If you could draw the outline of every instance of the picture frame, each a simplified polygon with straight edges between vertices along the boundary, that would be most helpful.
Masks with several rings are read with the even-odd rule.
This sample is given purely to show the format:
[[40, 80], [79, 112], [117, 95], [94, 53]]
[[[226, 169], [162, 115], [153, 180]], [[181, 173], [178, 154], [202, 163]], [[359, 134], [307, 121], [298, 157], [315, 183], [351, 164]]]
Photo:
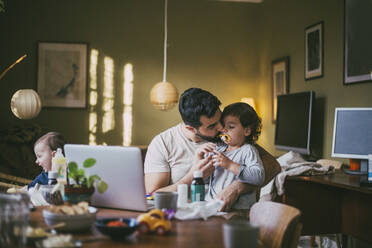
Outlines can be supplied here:
[[372, 30], [369, 25], [372, 21], [372, 2], [368, 0], [360, 0], [356, 1], [348, 0], [343, 1], [345, 5], [344, 12], [345, 10], [344, 41], [344, 85], [356, 84], [355, 83], [372, 81], [372, 51], [371, 47], [372, 39]]
[[324, 22], [322, 21], [305, 28], [305, 80], [309, 80], [319, 78], [323, 76], [324, 65], [323, 60], [324, 62]]
[[275, 123], [276, 121], [277, 99], [277, 96], [280, 95], [289, 93], [289, 56], [274, 60], [272, 63], [272, 122]]
[[45, 42], [38, 42], [38, 81], [37, 90], [41, 99], [43, 107], [72, 108], [86, 108], [87, 104], [88, 53], [88, 47], [87, 43], [67, 43]]

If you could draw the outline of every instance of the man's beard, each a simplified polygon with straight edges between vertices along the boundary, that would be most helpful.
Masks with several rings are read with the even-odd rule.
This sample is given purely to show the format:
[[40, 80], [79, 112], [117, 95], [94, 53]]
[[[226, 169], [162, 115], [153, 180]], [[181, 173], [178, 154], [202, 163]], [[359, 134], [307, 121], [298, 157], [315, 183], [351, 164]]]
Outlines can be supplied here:
[[216, 135], [216, 136], [212, 137], [208, 136], [203, 136], [205, 135], [200, 134], [199, 130], [197, 130], [196, 135], [197, 136], [206, 141], [210, 142], [217, 143], [221, 142], [221, 140], [218, 136], [220, 133], [219, 131]]

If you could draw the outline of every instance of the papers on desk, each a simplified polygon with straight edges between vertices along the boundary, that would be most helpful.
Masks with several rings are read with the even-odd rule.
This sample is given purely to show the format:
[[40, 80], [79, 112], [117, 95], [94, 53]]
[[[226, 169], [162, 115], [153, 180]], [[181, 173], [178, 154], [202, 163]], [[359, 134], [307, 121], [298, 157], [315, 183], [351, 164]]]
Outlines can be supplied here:
[[218, 210], [222, 207], [223, 203], [224, 202], [218, 199], [216, 199], [212, 201], [205, 201], [189, 203], [183, 207], [182, 208], [178, 208], [176, 213], [175, 216], [176, 219], [184, 220], [199, 219], [203, 218], [201, 219], [207, 220], [207, 218], [211, 216], [218, 215]]

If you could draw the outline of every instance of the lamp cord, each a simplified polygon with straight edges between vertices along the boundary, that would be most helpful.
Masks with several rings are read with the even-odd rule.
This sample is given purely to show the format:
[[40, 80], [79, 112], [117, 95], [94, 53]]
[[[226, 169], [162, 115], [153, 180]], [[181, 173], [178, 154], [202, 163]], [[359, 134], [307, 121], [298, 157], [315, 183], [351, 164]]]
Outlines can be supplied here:
[[164, 59], [163, 78], [163, 82], [166, 82], [166, 76], [167, 58], [167, 10], [168, 0], [165, 0], [165, 4], [164, 19]]
[[7, 72], [11, 69], [17, 64], [23, 60], [23, 59], [27, 57], [27, 54], [24, 55], [18, 59], [11, 65], [0, 74], [0, 79], [4, 77]]

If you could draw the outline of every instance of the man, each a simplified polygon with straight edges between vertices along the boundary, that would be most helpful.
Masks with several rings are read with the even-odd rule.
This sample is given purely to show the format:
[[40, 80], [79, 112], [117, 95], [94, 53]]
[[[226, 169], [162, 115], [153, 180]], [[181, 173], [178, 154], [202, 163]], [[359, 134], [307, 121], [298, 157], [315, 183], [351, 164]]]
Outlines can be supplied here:
[[[203, 174], [203, 178], [207, 178], [213, 173], [214, 167], [210, 156], [204, 158], [204, 153], [200, 148], [197, 155], [196, 153], [199, 147], [206, 142], [215, 141], [222, 128], [220, 121], [221, 111], [219, 107], [221, 103], [217, 98], [209, 92], [198, 88], [190, 88], [184, 92], [181, 96], [179, 104], [179, 109], [183, 122], [162, 132], [153, 139], [148, 148], [145, 160], [145, 186], [147, 192], [162, 191], [177, 191], [177, 184], [186, 184], [190, 185], [193, 178], [193, 172], [196, 170], [201, 170]], [[215, 196], [225, 202], [220, 211], [228, 211], [240, 195], [256, 189], [257, 187], [235, 181]], [[260, 153], [261, 158], [265, 164], [262, 154], [272, 162], [274, 158], [261, 148], [257, 147]]]

